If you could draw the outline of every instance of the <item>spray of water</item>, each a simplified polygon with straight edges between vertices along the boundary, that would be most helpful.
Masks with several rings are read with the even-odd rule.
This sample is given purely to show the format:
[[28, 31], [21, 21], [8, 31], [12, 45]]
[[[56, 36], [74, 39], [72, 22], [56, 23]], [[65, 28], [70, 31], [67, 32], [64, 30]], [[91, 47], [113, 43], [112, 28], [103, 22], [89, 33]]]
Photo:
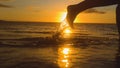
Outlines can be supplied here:
[[67, 19], [65, 18], [60, 24], [59, 28], [57, 30], [53, 35], [53, 39], [54, 38], [58, 39], [63, 37], [65, 34], [69, 34], [72, 33], [71, 28], [68, 23]]

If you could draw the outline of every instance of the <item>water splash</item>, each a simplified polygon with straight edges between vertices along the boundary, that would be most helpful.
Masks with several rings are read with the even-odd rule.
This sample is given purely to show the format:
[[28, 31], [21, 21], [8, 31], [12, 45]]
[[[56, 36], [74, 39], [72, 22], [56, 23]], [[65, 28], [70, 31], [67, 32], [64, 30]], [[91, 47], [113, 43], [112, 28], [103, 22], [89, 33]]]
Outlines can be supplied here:
[[71, 32], [72, 34], [72, 29], [69, 25], [67, 19], [65, 18], [61, 23], [59, 27], [55, 33], [53, 35], [54, 38], [58, 39], [59, 38], [63, 38], [67, 36], [68, 34], [70, 37]]

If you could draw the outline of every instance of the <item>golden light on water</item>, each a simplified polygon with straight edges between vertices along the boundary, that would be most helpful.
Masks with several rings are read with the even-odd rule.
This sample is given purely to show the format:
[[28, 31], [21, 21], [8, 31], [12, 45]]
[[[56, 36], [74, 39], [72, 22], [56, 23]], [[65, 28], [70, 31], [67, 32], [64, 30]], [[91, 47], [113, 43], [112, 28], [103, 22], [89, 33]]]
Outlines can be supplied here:
[[64, 55], [69, 54], [70, 49], [68, 48], [64, 48], [63, 50], [63, 54], [66, 54]]
[[69, 29], [65, 29], [64, 32], [64, 33], [68, 33], [66, 34], [71, 33], [73, 32]]
[[70, 49], [69, 47], [62, 47], [64, 48], [60, 48], [58, 52], [59, 52], [59, 56], [58, 63], [59, 64], [61, 68], [68, 68], [70, 63], [69, 56], [71, 55], [69, 55], [71, 50]]
[[61, 29], [63, 39], [64, 38], [69, 38], [73, 35], [71, 35], [73, 31], [72, 30], [68, 24], [69, 23], [65, 20], [60, 24], [62, 24], [64, 25], [61, 25], [60, 29]]
[[66, 59], [61, 61], [67, 63], [69, 61]]

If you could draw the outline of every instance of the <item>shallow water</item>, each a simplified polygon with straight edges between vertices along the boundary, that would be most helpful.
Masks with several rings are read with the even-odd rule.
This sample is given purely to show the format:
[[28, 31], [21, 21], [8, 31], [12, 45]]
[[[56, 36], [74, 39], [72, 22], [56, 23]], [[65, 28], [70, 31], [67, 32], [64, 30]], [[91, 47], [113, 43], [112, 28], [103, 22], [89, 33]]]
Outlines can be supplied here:
[[76, 46], [72, 44], [64, 44], [60, 45], [56, 45], [47, 47], [32, 48], [26, 47], [28, 48], [11, 47], [1, 47], [0, 50], [0, 64], [1, 68], [33, 68], [115, 68], [115, 55], [117, 52], [117, 48], [116, 44], [115, 46], [98, 45], [100, 46], [96, 45], [82, 46]]
[[[23, 38], [27, 38], [42, 37], [49, 37], [56, 31], [59, 26], [59, 24], [57, 23], [31, 23], [27, 22], [29, 23], [25, 22], [27, 23], [20, 22], [22, 23], [14, 22], [15, 23], [11, 22], [3, 22], [2, 24], [1, 22], [0, 29], [0, 37], [1, 35], [0, 39], [14, 39]], [[118, 38], [118, 34], [117, 29], [115, 24], [75, 24], [74, 27], [75, 25], [74, 33], [73, 31], [74, 36], [78, 37], [81, 36], [87, 36], [85, 37], [90, 36], [101, 37], [105, 37]]]
[[[76, 39], [74, 39], [65, 41], [59, 44], [41, 44], [39, 39], [40, 39], [43, 37], [50, 37], [53, 32], [57, 30], [55, 29], [58, 25], [59, 24], [55, 24], [45, 23], [47, 24], [39, 23], [6, 23], [2, 23], [0, 29], [0, 47], [0, 68], [115, 68], [116, 66], [116, 59], [115, 59], [118, 47], [118, 35], [116, 27], [116, 25], [112, 24], [76, 24], [75, 27], [75, 32], [70, 35]], [[29, 45], [33, 45], [34, 44], [40, 47], [32, 46], [34, 47], [29, 47]], [[27, 44], [27, 46], [25, 47], [17, 47], [19, 45], [20, 46], [24, 46], [22, 45]], [[4, 46], [4, 44], [10, 45], [8, 46]], [[46, 43], [50, 41], [47, 41], [43, 43]], [[17, 46], [15, 47], [11, 45], [13, 45]], [[27, 38], [25, 39], [22, 38]], [[40, 42], [38, 43], [35, 42]]]

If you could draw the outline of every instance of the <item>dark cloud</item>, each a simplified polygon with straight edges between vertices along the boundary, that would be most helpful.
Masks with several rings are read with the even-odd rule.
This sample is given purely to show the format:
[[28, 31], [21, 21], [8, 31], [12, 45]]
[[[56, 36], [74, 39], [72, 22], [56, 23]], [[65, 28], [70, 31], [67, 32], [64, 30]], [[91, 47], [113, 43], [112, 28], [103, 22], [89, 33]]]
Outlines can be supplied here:
[[12, 8], [12, 6], [1, 4], [0, 3], [0, 7], [7, 8]]
[[85, 13], [96, 13], [101, 14], [105, 14], [107, 12], [96, 10], [98, 9], [88, 9], [83, 12]]

